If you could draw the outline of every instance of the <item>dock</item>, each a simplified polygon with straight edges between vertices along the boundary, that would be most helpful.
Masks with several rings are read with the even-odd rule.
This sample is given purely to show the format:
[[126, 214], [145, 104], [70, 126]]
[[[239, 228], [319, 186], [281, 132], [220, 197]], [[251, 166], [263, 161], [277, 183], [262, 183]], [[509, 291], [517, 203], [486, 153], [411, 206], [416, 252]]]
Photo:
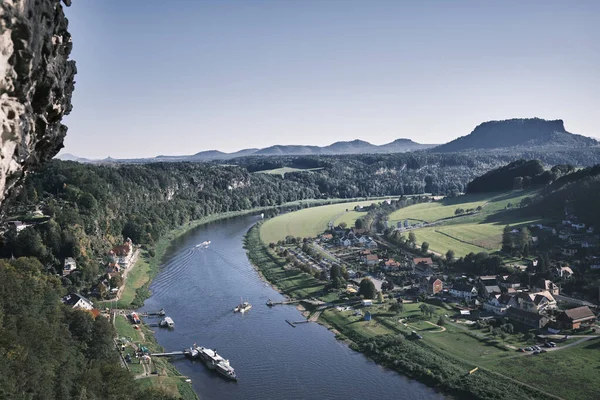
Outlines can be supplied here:
[[300, 302], [302, 300], [293, 300], [277, 302], [273, 302], [269, 299], [266, 304], [267, 306], [271, 307], [277, 305], [283, 305], [296, 304]]
[[149, 354], [153, 357], [165, 357], [182, 355], [186, 355], [190, 352], [186, 350], [182, 351], [169, 352], [159, 353], [155, 353]]

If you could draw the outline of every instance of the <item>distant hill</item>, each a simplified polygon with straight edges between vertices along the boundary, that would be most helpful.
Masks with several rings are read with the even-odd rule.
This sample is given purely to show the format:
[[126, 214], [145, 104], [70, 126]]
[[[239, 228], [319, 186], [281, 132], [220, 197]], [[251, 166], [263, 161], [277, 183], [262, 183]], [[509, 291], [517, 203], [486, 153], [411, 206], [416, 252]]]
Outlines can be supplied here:
[[433, 144], [421, 144], [408, 139], [398, 139], [393, 142], [377, 146], [362, 140], [344, 141], [336, 142], [328, 146], [288, 145], [276, 145], [260, 149], [255, 148], [245, 149], [231, 153], [227, 153], [216, 150], [203, 151], [192, 155], [172, 156], [166, 156], [162, 155], [151, 158], [131, 159], [115, 159], [109, 158], [102, 160], [92, 160], [78, 157], [71, 154], [65, 154], [58, 157], [59, 159], [87, 163], [112, 162], [135, 163], [164, 162], [178, 162], [182, 161], [197, 162], [216, 160], [226, 160], [240, 157], [251, 156], [277, 156], [300, 155], [334, 155], [338, 154], [395, 153], [427, 149], [437, 146]]
[[552, 121], [536, 118], [529, 119], [514, 119], [499, 121], [491, 121], [480, 124], [467, 136], [460, 137], [446, 144], [437, 147], [432, 151], [439, 152], [456, 152], [480, 149], [487, 149], [517, 147], [580, 147], [595, 146], [599, 143], [592, 138], [567, 132], [561, 119]]

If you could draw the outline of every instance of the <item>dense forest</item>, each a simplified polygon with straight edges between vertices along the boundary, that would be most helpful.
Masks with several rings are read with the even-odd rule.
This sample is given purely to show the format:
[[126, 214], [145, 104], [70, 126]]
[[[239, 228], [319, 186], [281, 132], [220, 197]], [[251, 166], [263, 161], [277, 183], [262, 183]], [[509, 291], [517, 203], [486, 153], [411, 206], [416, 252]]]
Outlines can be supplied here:
[[104, 318], [93, 318], [91, 313], [62, 306], [59, 300], [62, 293], [61, 282], [54, 276], [48, 275], [40, 262], [33, 258], [20, 258], [12, 261], [0, 260], [0, 359], [0, 399], [89, 399], [140, 400], [167, 399], [161, 394], [151, 390], [140, 391], [129, 372], [120, 367], [113, 343], [114, 331], [109, 321]]

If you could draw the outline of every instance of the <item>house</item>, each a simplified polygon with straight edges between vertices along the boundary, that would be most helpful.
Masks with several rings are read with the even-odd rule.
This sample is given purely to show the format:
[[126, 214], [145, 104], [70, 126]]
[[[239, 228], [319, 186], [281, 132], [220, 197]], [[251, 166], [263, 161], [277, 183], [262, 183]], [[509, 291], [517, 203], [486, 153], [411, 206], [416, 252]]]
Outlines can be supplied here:
[[508, 294], [494, 294], [488, 301], [483, 304], [483, 308], [487, 311], [491, 312], [497, 315], [504, 315], [506, 311], [510, 306], [509, 304], [512, 296]]
[[596, 317], [594, 313], [586, 306], [582, 306], [561, 312], [557, 317], [557, 323], [564, 329], [579, 329], [582, 324], [591, 324], [596, 321]]
[[321, 241], [325, 242], [333, 239], [333, 235], [331, 233], [321, 234]]
[[370, 238], [365, 236], [361, 236], [358, 240], [358, 242], [362, 245], [366, 244], [367, 243], [371, 240]]
[[350, 239], [346, 238], [346, 239], [341, 240], [340, 244], [345, 247], [347, 247], [351, 245], [352, 244]]
[[67, 276], [71, 274], [73, 271], [77, 269], [76, 262], [72, 257], [67, 257], [64, 262], [62, 274], [63, 276]]
[[473, 297], [475, 297], [479, 294], [475, 286], [471, 284], [465, 282], [461, 282], [453, 285], [453, 286], [449, 291], [452, 296], [463, 298], [470, 300]]
[[577, 248], [573, 247], [565, 247], [561, 249], [561, 254], [565, 256], [572, 256], [576, 254], [577, 252]]
[[540, 290], [550, 292], [550, 294], [554, 295], [558, 295], [560, 294], [560, 290], [559, 286], [555, 285], [552, 281], [548, 280], [540, 280], [537, 285]]
[[508, 277], [504, 278], [499, 281], [498, 285], [507, 289], [512, 288], [516, 289], [520, 287], [521, 285], [520, 279], [518, 275], [509, 275]]
[[433, 268], [429, 265], [425, 263], [418, 263], [414, 268], [414, 274], [418, 277], [428, 277], [433, 276], [434, 272]]
[[28, 224], [21, 221], [11, 221], [7, 223], [13, 226], [16, 230], [17, 234], [28, 227], [32, 226], [32, 224]]
[[442, 292], [443, 288], [443, 282], [439, 278], [433, 277], [424, 277], [421, 281], [420, 290], [425, 293], [433, 295]]
[[384, 264], [383, 269], [387, 271], [397, 271], [401, 266], [401, 264], [395, 260], [393, 259], [387, 259]]
[[118, 263], [124, 269], [128, 268], [133, 254], [133, 245], [132, 240], [128, 238], [122, 245], [114, 247], [109, 253], [112, 258], [113, 262]]
[[541, 291], [536, 293], [519, 293], [512, 298], [509, 304], [512, 308], [514, 308], [530, 312], [539, 314], [551, 309], [555, 309], [557, 305], [556, 301], [548, 291]]
[[427, 258], [414, 258], [413, 261], [414, 265], [425, 264], [429, 266], [433, 266], [433, 262], [431, 258], [429, 257], [425, 257]]
[[107, 266], [105, 270], [107, 275], [108, 279], [110, 279], [116, 276], [120, 276], [121, 267], [116, 263], [114, 262]]
[[562, 266], [564, 267], [558, 267], [553, 269], [553, 275], [556, 277], [564, 278], [568, 279], [569, 278], [573, 275], [573, 272], [571, 268], [567, 266]]
[[369, 240], [365, 245], [365, 247], [373, 249], [378, 247], [377, 243], [373, 240], [369, 238]]
[[366, 256], [366, 261], [364, 262], [368, 265], [374, 265], [378, 263], [379, 261], [379, 259], [377, 255], [373, 254], [370, 254]]
[[62, 298], [62, 302], [67, 306], [69, 306], [74, 309], [92, 310], [94, 308], [92, 302], [86, 298], [78, 294], [72, 293]]
[[373, 300], [369, 299], [363, 299], [361, 302], [362, 306], [366, 307], [368, 306], [372, 306], [373, 302]]
[[365, 263], [366, 263], [366, 257], [371, 254], [370, 250], [361, 250], [359, 254], [359, 261]]
[[513, 321], [529, 326], [540, 329], [546, 326], [549, 322], [549, 318], [544, 315], [535, 313], [512, 307], [509, 307], [505, 312], [505, 316]]

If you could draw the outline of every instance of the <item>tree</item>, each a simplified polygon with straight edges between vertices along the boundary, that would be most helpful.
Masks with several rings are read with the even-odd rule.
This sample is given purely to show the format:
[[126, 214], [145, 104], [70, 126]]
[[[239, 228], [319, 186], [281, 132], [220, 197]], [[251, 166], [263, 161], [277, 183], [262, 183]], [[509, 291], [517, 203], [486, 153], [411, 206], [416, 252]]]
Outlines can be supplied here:
[[440, 326], [444, 326], [446, 323], [445, 318], [442, 316], [440, 316], [437, 322], [437, 325]]
[[402, 313], [404, 309], [404, 307], [403, 303], [399, 300], [390, 306], [390, 311], [398, 313]]
[[384, 303], [385, 302], [383, 294], [380, 290], [377, 295], [378, 299], [379, 304], [380, 303]]
[[523, 253], [528, 253], [529, 246], [531, 239], [531, 235], [529, 229], [525, 227], [523, 227], [520, 231], [518, 240], [518, 244], [520, 249]]
[[426, 304], [422, 303], [419, 306], [420, 312], [421, 310], [422, 315], [426, 315], [428, 306]]
[[455, 254], [453, 250], [448, 250], [446, 253], [446, 259], [448, 262], [452, 262], [454, 258]]
[[455, 211], [455, 215], [460, 215], [465, 213], [465, 210], [462, 208], [457, 208]]
[[513, 252], [514, 246], [514, 237], [511, 230], [510, 226], [506, 225], [503, 231], [502, 242], [502, 251], [503, 251], [510, 254]]
[[373, 299], [376, 295], [377, 291], [373, 282], [368, 278], [363, 278], [360, 283], [359, 287], [359, 291], [358, 294], [362, 296], [366, 299]]
[[362, 218], [358, 218], [355, 222], [355, 228], [358, 229], [363, 229], [364, 227], [364, 220]]
[[346, 229], [347, 227], [347, 223], [345, 222], [340, 222], [338, 226], [338, 227], [342, 229]]
[[417, 239], [415, 233], [412, 231], [410, 231], [408, 237], [408, 239], [411, 245], [414, 247], [416, 244]]
[[422, 252], [427, 253], [429, 249], [429, 243], [427, 242], [423, 242], [421, 246], [421, 248]]

